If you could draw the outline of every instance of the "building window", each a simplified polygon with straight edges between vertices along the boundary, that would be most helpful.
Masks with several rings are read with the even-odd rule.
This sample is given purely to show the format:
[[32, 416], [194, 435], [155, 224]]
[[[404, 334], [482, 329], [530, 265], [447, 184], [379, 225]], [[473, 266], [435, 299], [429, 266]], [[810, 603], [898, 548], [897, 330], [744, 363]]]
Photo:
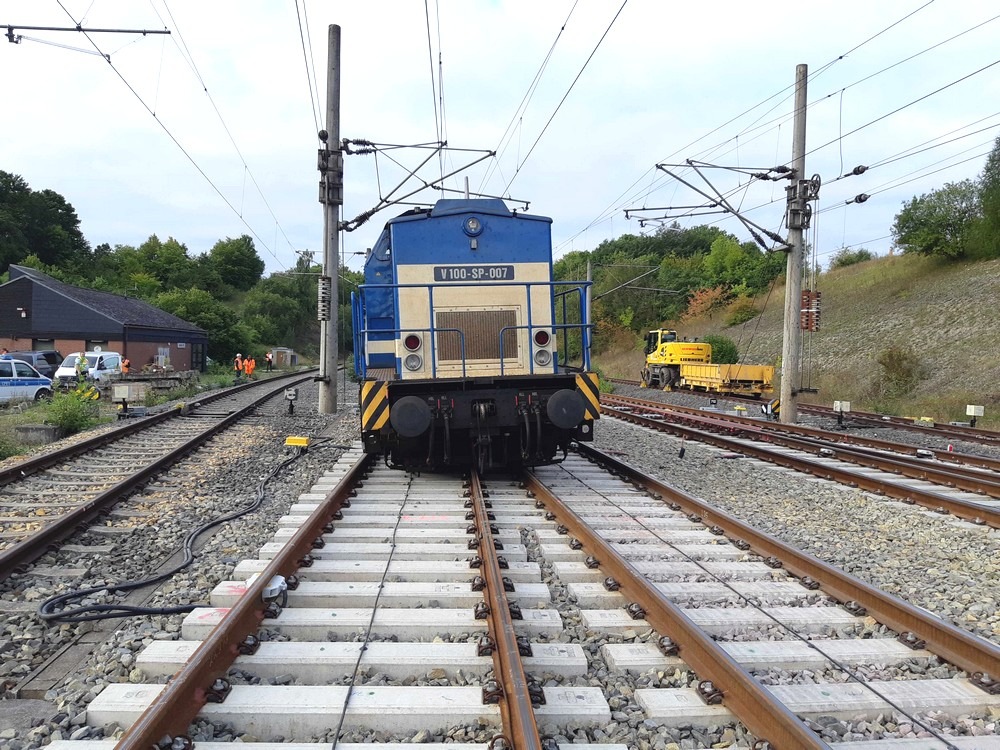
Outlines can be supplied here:
[[55, 341], [52, 339], [43, 339], [37, 338], [32, 340], [32, 350], [34, 351], [55, 350]]
[[99, 347], [101, 351], [108, 351], [108, 340], [87, 340], [85, 345], [86, 351], [96, 351]]

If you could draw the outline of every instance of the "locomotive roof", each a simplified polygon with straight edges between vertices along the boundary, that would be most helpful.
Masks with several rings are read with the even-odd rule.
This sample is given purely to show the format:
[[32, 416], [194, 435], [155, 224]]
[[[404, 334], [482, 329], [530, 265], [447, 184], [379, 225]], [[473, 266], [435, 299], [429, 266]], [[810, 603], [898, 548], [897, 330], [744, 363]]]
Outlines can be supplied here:
[[433, 208], [410, 210], [388, 221], [386, 225], [426, 218], [432, 218], [470, 213], [508, 217], [517, 216], [521, 219], [547, 222], [551, 224], [551, 218], [542, 216], [527, 214], [520, 214], [510, 210], [502, 199], [442, 199], [437, 201]]

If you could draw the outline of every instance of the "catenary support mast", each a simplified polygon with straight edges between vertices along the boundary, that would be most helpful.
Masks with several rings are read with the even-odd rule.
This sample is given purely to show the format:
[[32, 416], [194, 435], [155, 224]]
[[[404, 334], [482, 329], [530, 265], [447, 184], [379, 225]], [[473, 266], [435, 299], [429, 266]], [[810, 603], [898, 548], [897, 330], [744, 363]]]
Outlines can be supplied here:
[[780, 417], [781, 423], [791, 424], [797, 422], [797, 396], [801, 379], [800, 354], [801, 339], [800, 320], [802, 278], [804, 251], [804, 229], [808, 228], [810, 207], [808, 201], [811, 183], [805, 176], [806, 115], [808, 66], [800, 63], [796, 69], [796, 80], [792, 158], [792, 175], [787, 190], [788, 255], [786, 269], [783, 342], [781, 366]]
[[324, 206], [323, 271], [319, 281], [318, 310], [321, 331], [318, 412], [322, 414], [337, 413], [338, 298], [340, 209], [343, 203], [343, 156], [340, 144], [340, 67], [341, 29], [339, 25], [329, 25], [328, 33], [327, 129], [318, 135], [325, 145], [319, 150], [320, 190], [320, 201]]

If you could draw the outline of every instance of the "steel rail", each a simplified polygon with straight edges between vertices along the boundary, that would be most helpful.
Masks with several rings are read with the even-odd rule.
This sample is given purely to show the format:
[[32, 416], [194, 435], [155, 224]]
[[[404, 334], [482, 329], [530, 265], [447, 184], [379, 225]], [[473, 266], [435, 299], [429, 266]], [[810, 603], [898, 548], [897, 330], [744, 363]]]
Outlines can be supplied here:
[[[853, 410], [847, 414], [850, 420], [882, 427], [890, 426], [907, 430], [934, 434], [939, 436], [991, 445], [1000, 444], [1000, 432], [985, 429], [951, 425], [935, 422], [924, 425], [915, 423], [909, 418]], [[708, 392], [683, 390], [676, 392], [711, 398], [722, 398], [730, 400], [759, 402], [759, 398], [742, 396], [738, 394], [719, 394]], [[837, 418], [837, 413], [832, 408], [820, 405], [799, 403], [799, 411], [811, 413], [828, 418]], [[621, 378], [609, 378], [610, 382], [637, 387], [641, 386], [641, 381]]]
[[[243, 408], [236, 411], [195, 435], [189, 440], [92, 498], [86, 503], [55, 519], [21, 541], [0, 552], [0, 581], [4, 580], [49, 550], [51, 546], [74, 533], [81, 524], [87, 523], [166, 468], [197, 448], [241, 418], [249, 411], [268, 399], [275, 397], [274, 391], [268, 391]], [[152, 426], [170, 417], [181, 415], [181, 409], [173, 409], [169, 416], [155, 421], [143, 420], [140, 429]], [[115, 432], [115, 439], [132, 434], [136, 430], [129, 430], [123, 434]], [[104, 440], [101, 445], [111, 444], [115, 440]]]
[[[727, 415], [723, 422], [741, 425], [742, 429], [734, 431], [748, 439], [759, 440], [830, 458], [834, 458], [849, 463], [871, 467], [901, 475], [996, 498], [1000, 497], [1000, 478], [957, 464], [939, 468], [918, 459], [867, 452], [860, 446], [852, 447], [829, 440], [823, 431], [800, 428], [811, 432], [786, 431], [760, 421], [741, 417], [731, 417]], [[720, 420], [712, 413], [689, 411], [678, 412], [670, 408], [647, 407], [646, 402], [616, 397], [610, 403], [643, 404], [643, 408], [671, 416], [685, 423], [718, 425]], [[828, 451], [829, 455], [823, 455], [822, 451]]]
[[[937, 422], [925, 424], [919, 424], [907, 418], [852, 410], [846, 416], [852, 420], [883, 427], [887, 425], [897, 428], [944, 436], [950, 436], [954, 439], [962, 440], [990, 445], [997, 445], [1000, 441], [1000, 433], [991, 430], [953, 425]], [[808, 404], [799, 406], [806, 411], [828, 417], [836, 417], [836, 413], [830, 407]]]
[[470, 492], [483, 574], [486, 581], [485, 595], [489, 609], [487, 621], [490, 634], [494, 643], [492, 655], [495, 676], [501, 685], [503, 694], [500, 701], [501, 722], [514, 750], [542, 750], [542, 742], [535, 719], [532, 701], [514, 629], [513, 621], [504, 588], [504, 584], [479, 475], [474, 469], [470, 476]]
[[778, 700], [715, 641], [617, 552], [614, 547], [560, 500], [531, 471], [524, 474], [524, 485], [584, 547], [593, 556], [598, 559], [601, 569], [613, 578], [627, 598], [636, 602], [645, 610], [644, 617], [659, 634], [669, 636], [678, 646], [680, 656], [702, 680], [709, 680], [723, 693], [723, 701], [738, 719], [758, 738], [766, 740], [777, 750], [829, 750], [830, 746], [806, 726], [803, 721]]
[[[0, 486], [4, 485], [50, 467], [68, 459], [84, 454], [95, 448], [100, 447], [164, 421], [181, 415], [182, 408], [178, 405], [162, 412], [147, 417], [127, 420], [119, 426], [101, 434], [73, 444], [62, 449], [26, 459], [0, 471]], [[306, 379], [301, 376], [310, 369], [224, 389], [199, 396], [186, 404], [189, 408], [209, 403], [245, 390], [277, 381], [292, 380], [296, 382]]]
[[765, 557], [775, 557], [782, 561], [785, 568], [798, 577], [809, 577], [820, 583], [824, 592], [843, 603], [856, 602], [863, 606], [875, 619], [900, 633], [911, 633], [926, 642], [928, 648], [947, 661], [970, 673], [982, 673], [994, 676], [1000, 675], [1000, 646], [961, 629], [928, 612], [846, 573], [814, 556], [796, 549], [772, 536], [760, 531], [704, 502], [647, 475], [626, 463], [581, 443], [576, 447], [580, 454], [613, 469], [649, 492], [700, 516], [703, 523], [720, 527], [728, 538], [748, 542], [755, 553]]
[[[735, 443], [728, 438], [677, 424], [665, 422], [618, 410], [612, 407], [605, 407], [603, 413], [656, 430], [670, 432], [689, 440], [703, 442], [782, 466], [878, 494], [897, 498], [907, 502], [916, 503], [934, 510], [941, 509], [962, 519], [1000, 529], [1000, 513], [983, 505], [955, 498], [939, 493], [896, 484], [888, 481], [870, 477], [860, 473], [773, 451], [748, 443]], [[714, 426], [732, 432], [738, 431], [731, 425], [717, 419]]]
[[[214, 698], [225, 691], [225, 676], [248, 638], [255, 635], [266, 614], [268, 604], [263, 598], [264, 590], [276, 575], [287, 579], [299, 570], [304, 559], [339, 510], [347, 504], [352, 489], [371, 461], [371, 455], [364, 455], [356, 462], [251, 584], [223, 619], [210, 633], [156, 699], [124, 734], [115, 747], [119, 750], [149, 750], [156, 747], [164, 747], [179, 738], [187, 736], [190, 726], [210, 696]], [[187, 744], [179, 742], [178, 747], [190, 747], [190, 739]], [[169, 738], [167, 745], [163, 745], [164, 738]]]
[[[914, 445], [838, 431], [835, 434], [836, 442], [855, 445], [907, 455], [914, 456], [921, 450], [929, 450], [937, 459], [951, 464], [984, 469], [1000, 472], [1000, 459], [980, 455], [937, 448], [922, 448]], [[728, 421], [733, 421], [743, 424], [750, 424], [770, 432], [787, 433], [827, 440], [831, 440], [833, 436], [831, 431], [803, 425], [785, 424], [748, 417], [728, 414], [722, 415], [711, 413], [715, 416], [721, 416]], [[670, 403], [628, 397], [615, 394], [602, 394], [602, 403], [606, 402], [610, 405], [621, 404], [682, 414], [707, 415], [704, 409], [682, 406]]]

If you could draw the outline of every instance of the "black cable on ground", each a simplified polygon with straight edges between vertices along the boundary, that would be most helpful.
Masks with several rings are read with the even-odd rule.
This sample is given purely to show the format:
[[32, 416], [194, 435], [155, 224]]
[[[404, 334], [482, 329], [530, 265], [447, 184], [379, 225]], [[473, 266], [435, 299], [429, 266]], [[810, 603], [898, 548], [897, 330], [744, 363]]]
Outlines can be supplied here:
[[183, 543], [184, 560], [174, 568], [149, 578], [75, 590], [51, 597], [41, 603], [37, 611], [38, 616], [44, 621], [51, 623], [77, 623], [141, 615], [163, 615], [187, 613], [202, 605], [198, 604], [179, 605], [170, 607], [145, 607], [122, 604], [89, 604], [67, 608], [71, 604], [103, 592], [113, 595], [128, 592], [157, 584], [169, 578], [190, 565], [195, 559], [194, 547], [196, 540], [205, 532], [228, 521], [238, 518], [256, 510], [263, 503], [265, 487], [280, 471], [300, 457], [305, 451], [298, 447], [294, 454], [277, 465], [260, 481], [253, 500], [247, 505], [228, 514], [219, 517], [189, 532]]

